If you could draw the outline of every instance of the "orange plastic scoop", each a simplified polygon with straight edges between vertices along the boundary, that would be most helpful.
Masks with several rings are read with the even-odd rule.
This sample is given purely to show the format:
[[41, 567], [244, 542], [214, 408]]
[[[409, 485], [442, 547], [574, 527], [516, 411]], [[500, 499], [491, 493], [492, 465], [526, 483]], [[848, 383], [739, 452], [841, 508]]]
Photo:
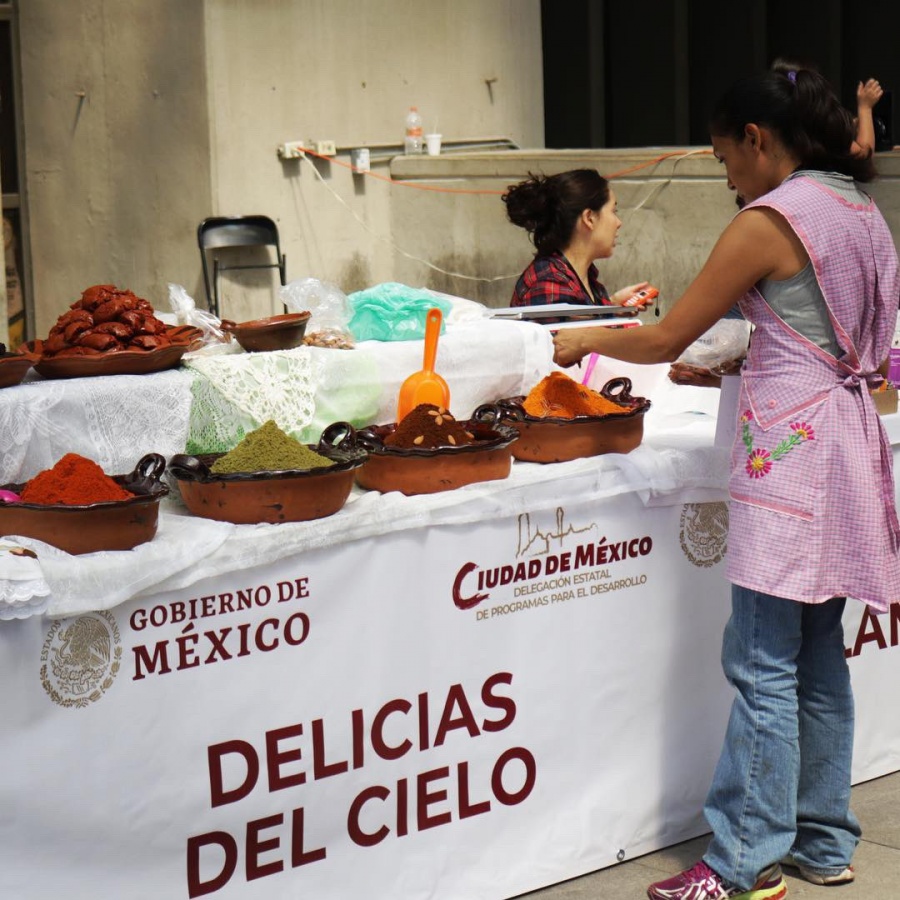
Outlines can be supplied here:
[[417, 406], [423, 403], [430, 403], [449, 409], [450, 399], [450, 392], [446, 381], [434, 371], [438, 340], [442, 321], [442, 314], [440, 308], [431, 308], [428, 313], [426, 319], [423, 369], [409, 376], [402, 384], [398, 396], [397, 419], [398, 423]]

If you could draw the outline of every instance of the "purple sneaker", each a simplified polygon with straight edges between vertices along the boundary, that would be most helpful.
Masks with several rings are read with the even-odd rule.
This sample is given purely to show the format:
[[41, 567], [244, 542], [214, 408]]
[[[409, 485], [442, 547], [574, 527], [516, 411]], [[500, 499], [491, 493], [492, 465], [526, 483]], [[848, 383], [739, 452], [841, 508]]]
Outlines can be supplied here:
[[780, 866], [775, 864], [762, 872], [752, 889], [745, 891], [729, 883], [723, 879], [701, 860], [693, 867], [667, 880], [652, 884], [648, 889], [647, 893], [650, 900], [779, 900], [787, 894], [787, 888], [783, 879]]

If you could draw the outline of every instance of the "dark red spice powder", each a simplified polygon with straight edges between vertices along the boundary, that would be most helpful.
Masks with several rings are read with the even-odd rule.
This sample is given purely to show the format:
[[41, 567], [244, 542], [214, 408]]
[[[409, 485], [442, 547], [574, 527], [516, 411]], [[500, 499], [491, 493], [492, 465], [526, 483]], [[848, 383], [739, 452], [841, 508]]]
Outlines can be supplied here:
[[93, 461], [74, 453], [70, 453], [63, 456], [52, 468], [41, 472], [27, 483], [20, 493], [22, 502], [46, 505], [86, 505], [101, 502], [126, 500], [135, 496], [105, 474], [100, 466]]

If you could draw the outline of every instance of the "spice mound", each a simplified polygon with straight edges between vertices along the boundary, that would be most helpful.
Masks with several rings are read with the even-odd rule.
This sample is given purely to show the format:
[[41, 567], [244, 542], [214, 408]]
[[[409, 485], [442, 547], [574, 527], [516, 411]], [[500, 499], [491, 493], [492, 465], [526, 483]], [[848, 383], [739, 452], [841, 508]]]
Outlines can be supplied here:
[[428, 403], [418, 405], [406, 415], [393, 432], [384, 439], [383, 444], [401, 449], [429, 449], [469, 445], [474, 442], [474, 435], [468, 431], [443, 407]]
[[150, 351], [170, 346], [172, 342], [167, 333], [167, 326], [156, 317], [149, 301], [138, 297], [131, 290], [121, 290], [113, 285], [95, 285], [86, 289], [79, 300], [73, 303], [68, 311], [59, 317], [42, 346], [42, 354], [47, 357], [86, 356], [123, 350]]
[[632, 407], [622, 405], [607, 399], [597, 392], [575, 381], [562, 372], [553, 372], [540, 381], [529, 393], [522, 405], [524, 410], [528, 415], [539, 418], [550, 417], [571, 419], [580, 416], [600, 416], [632, 413]]
[[135, 496], [105, 474], [99, 465], [93, 461], [74, 453], [65, 454], [51, 469], [42, 471], [25, 485], [20, 494], [21, 502], [45, 505], [73, 505], [78, 506], [104, 502], [128, 500]]
[[283, 431], [272, 419], [259, 428], [247, 434], [233, 449], [216, 460], [209, 469], [214, 474], [251, 473], [269, 471], [307, 470], [332, 466], [333, 461], [313, 451]]

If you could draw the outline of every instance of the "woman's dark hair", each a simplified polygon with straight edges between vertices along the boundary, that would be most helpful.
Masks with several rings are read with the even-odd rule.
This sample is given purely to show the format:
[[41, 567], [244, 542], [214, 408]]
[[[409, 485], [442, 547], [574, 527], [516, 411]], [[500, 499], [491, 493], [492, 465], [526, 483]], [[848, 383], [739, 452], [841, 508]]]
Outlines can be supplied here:
[[510, 187], [501, 198], [506, 205], [508, 218], [514, 224], [524, 228], [529, 234], [539, 255], [561, 252], [570, 242], [577, 219], [585, 209], [600, 210], [610, 198], [609, 182], [594, 169], [576, 169], [550, 176], [530, 173], [528, 179]]
[[710, 119], [709, 128], [712, 135], [731, 138], [738, 141], [743, 139], [745, 126], [751, 123], [770, 128], [791, 152], [798, 157], [803, 168], [839, 172], [862, 182], [871, 181], [875, 174], [872, 158], [853, 153], [856, 129], [852, 115], [840, 102], [827, 80], [814, 68], [779, 58], [768, 72], [743, 78], [734, 84], [719, 100]]

